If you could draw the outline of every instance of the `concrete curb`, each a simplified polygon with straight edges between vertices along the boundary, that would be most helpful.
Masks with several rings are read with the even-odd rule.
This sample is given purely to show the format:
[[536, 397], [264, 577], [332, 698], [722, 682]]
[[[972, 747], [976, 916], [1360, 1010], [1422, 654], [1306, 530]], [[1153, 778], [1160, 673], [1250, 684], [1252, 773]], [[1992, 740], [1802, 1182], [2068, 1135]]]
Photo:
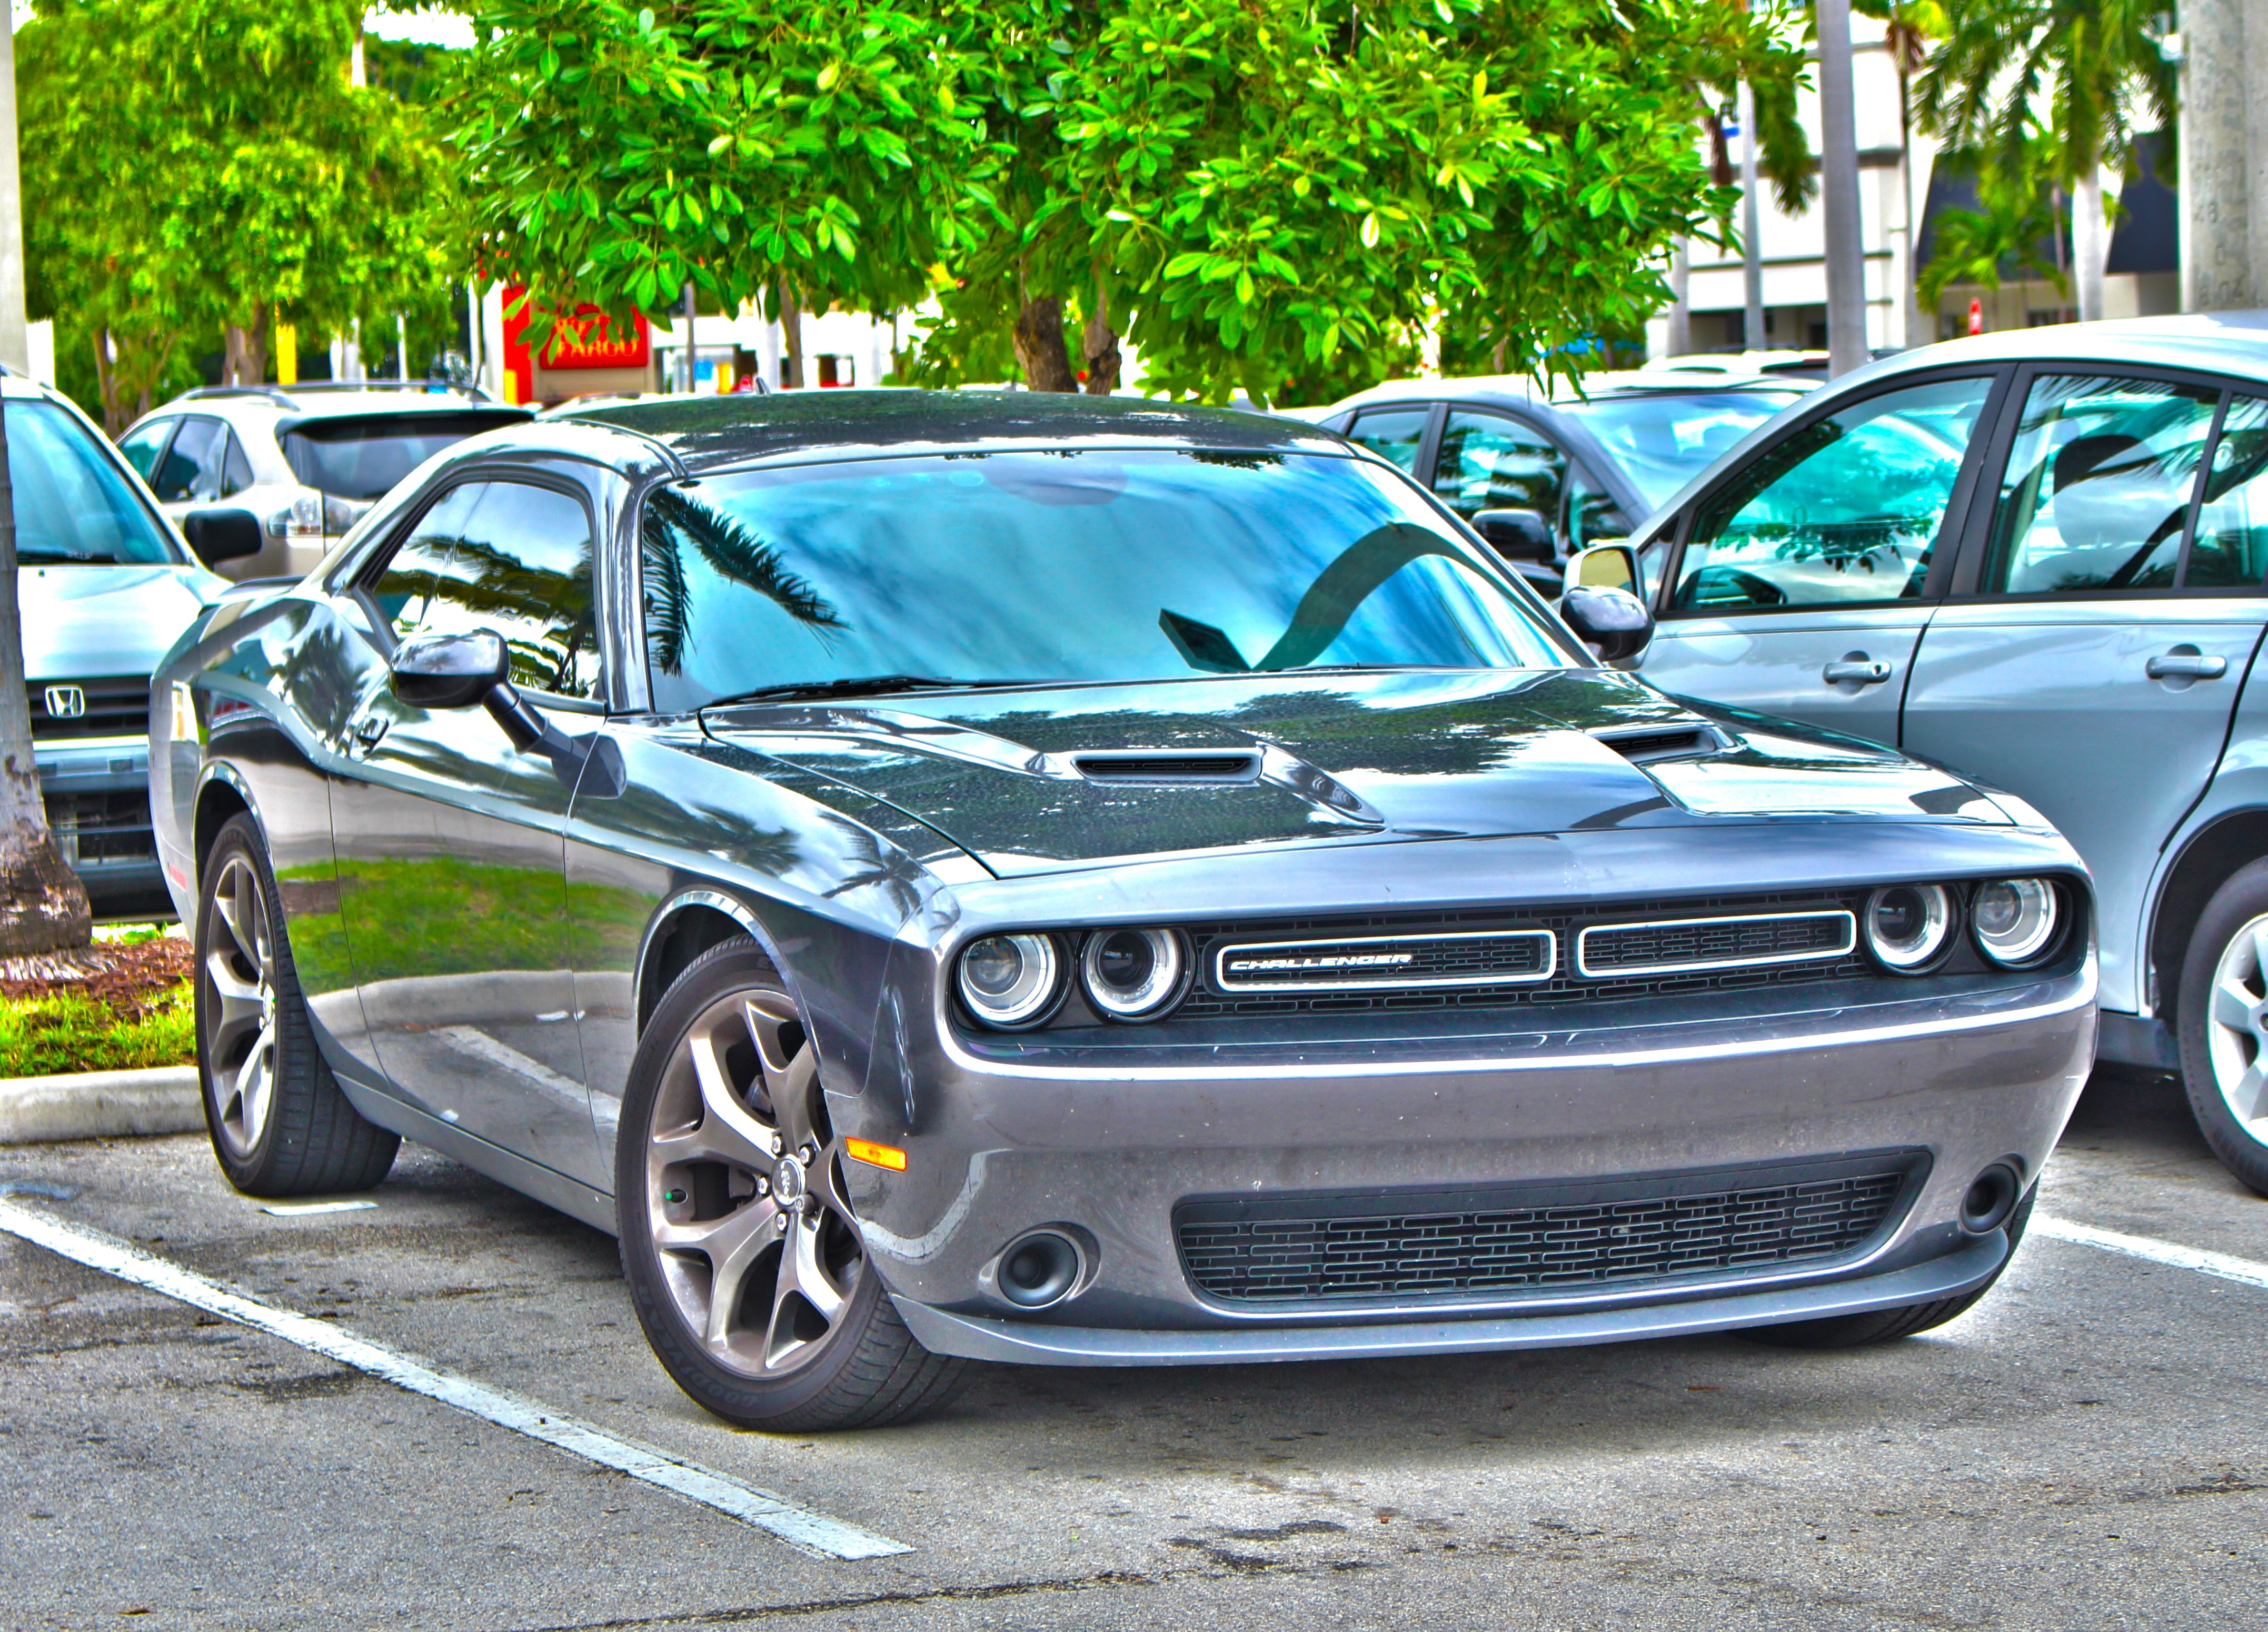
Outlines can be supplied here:
[[179, 1067], [0, 1079], [0, 1144], [61, 1142], [98, 1137], [151, 1136], [202, 1131], [205, 1126], [198, 1073], [194, 1067]]

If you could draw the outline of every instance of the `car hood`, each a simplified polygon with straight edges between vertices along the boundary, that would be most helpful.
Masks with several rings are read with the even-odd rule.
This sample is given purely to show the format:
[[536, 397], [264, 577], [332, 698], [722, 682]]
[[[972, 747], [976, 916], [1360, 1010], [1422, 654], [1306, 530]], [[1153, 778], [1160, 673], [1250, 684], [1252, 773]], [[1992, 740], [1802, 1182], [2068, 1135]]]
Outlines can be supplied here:
[[133, 565], [85, 565], [22, 566], [17, 573], [25, 671], [28, 681], [149, 674], [203, 606], [228, 588], [227, 581], [195, 568], [165, 564]]
[[892, 696], [877, 703], [788, 703], [710, 709], [703, 720], [712, 737], [817, 775], [820, 798], [880, 799], [944, 834], [1002, 877], [1244, 846], [1567, 833], [1606, 827], [1738, 820], [1889, 820], [2008, 823], [2007, 815], [1969, 784], [1889, 751], [1784, 722], [1697, 711], [1612, 670], [1308, 673]]

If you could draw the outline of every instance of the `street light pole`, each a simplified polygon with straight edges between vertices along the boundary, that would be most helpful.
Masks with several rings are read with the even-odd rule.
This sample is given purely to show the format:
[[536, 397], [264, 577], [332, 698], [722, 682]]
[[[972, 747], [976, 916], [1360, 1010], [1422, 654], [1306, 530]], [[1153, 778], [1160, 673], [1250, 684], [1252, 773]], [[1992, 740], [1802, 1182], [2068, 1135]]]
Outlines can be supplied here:
[[1757, 150], [1753, 91], [1750, 83], [1742, 78], [1737, 88], [1736, 116], [1742, 145], [1741, 173], [1743, 197], [1744, 306], [1744, 346], [1749, 349], [1762, 349], [1766, 346], [1760, 244], [1760, 208], [1757, 195]]
[[0, 132], [5, 135], [0, 141], [0, 363], [26, 375], [31, 371], [26, 319], [26, 278], [22, 224], [20, 180], [17, 139], [17, 101], [11, 30], [0, 34]]
[[1816, 0], [1822, 146], [1821, 157], [1830, 379], [1858, 368], [1868, 360], [1863, 254], [1858, 182], [1850, 0]]

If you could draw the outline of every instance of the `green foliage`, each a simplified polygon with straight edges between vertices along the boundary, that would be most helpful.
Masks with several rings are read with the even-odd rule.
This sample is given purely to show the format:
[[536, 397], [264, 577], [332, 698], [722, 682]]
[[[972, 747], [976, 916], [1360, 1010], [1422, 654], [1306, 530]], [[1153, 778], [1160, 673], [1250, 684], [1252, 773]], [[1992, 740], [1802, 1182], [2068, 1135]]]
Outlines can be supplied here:
[[1932, 257], [1917, 279], [1917, 292], [1922, 305], [1933, 310], [1945, 289], [1955, 283], [1975, 283], [1996, 290], [2007, 276], [2043, 277], [2067, 293], [2066, 275], [2041, 247], [2053, 243], [2062, 228], [2046, 177], [2056, 171], [2052, 139], [2036, 136], [2025, 144], [2014, 172], [2003, 169], [1991, 154], [1953, 152], [1940, 160], [1940, 170], [1975, 177], [1978, 210], [1948, 209], [1939, 214]]
[[81, 993], [67, 992], [35, 998], [0, 999], [0, 1076], [17, 1077], [182, 1065], [195, 1062], [195, 1018], [191, 982], [184, 981], [150, 1004], [139, 1018], [122, 1013]]

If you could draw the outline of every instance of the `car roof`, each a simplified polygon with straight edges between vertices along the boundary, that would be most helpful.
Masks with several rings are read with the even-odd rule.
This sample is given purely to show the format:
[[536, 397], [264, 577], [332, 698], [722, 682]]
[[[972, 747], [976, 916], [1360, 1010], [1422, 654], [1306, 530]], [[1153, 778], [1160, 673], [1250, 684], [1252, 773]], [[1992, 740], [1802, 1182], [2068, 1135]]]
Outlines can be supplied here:
[[1409, 401], [1499, 401], [1539, 408], [1564, 408], [1620, 397], [1721, 394], [1765, 391], [1801, 393], [1816, 388], [1818, 382], [1800, 376], [1743, 374], [1715, 371], [1694, 371], [1628, 370], [1590, 373], [1575, 381], [1556, 379], [1546, 388], [1527, 375], [1496, 375], [1390, 380], [1343, 400], [1321, 412], [1328, 415], [1352, 408]]
[[1967, 337], [1899, 353], [1837, 379], [1834, 385], [1884, 378], [1912, 370], [1973, 362], [2069, 360], [2078, 364], [2124, 364], [2203, 370], [2268, 381], [2268, 310], [2214, 313], [2197, 313], [2048, 326]]
[[670, 397], [563, 413], [545, 420], [546, 427], [603, 426], [665, 446], [689, 473], [784, 458], [1061, 448], [1067, 445], [1122, 446], [1131, 441], [1197, 450], [1353, 453], [1341, 438], [1301, 422], [1259, 413], [1139, 399], [1035, 392], [957, 392], [885, 388], [832, 388], [780, 393]]
[[468, 409], [532, 419], [534, 411], [500, 402], [480, 392], [453, 388], [431, 389], [416, 382], [333, 385], [324, 381], [309, 385], [195, 388], [175, 396], [157, 411], [168, 414], [202, 413], [232, 420], [267, 419], [288, 415], [301, 422], [333, 418], [364, 418], [395, 414], [424, 415]]

